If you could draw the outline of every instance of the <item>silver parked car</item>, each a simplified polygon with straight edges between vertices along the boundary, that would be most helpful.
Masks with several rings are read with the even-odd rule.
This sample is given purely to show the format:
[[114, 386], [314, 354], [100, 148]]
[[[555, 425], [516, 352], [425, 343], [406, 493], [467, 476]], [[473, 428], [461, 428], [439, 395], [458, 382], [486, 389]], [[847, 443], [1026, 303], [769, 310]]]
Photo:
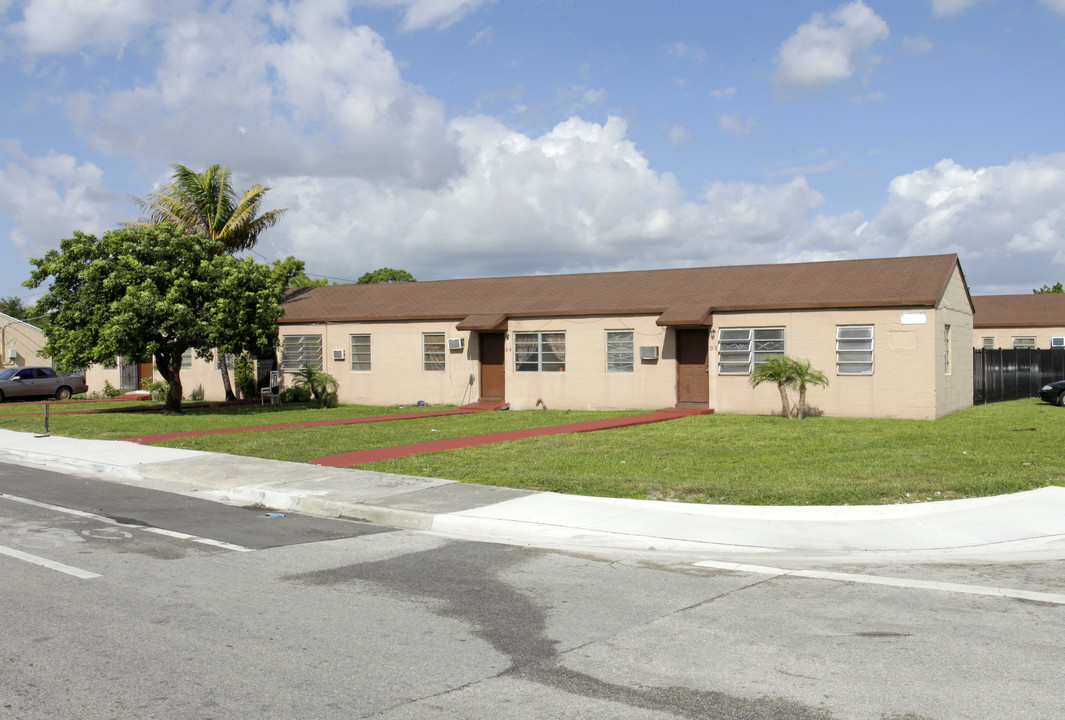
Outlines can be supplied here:
[[68, 400], [73, 394], [84, 393], [88, 390], [84, 373], [67, 375], [58, 374], [53, 367], [17, 367], [0, 370], [0, 403], [9, 398], [54, 397], [59, 400]]

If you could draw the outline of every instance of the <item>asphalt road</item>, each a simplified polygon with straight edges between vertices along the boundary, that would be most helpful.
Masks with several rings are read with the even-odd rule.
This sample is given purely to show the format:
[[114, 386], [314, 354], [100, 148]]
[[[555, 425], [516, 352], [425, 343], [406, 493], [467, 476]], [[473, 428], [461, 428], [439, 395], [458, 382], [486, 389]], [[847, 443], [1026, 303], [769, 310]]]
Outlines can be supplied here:
[[[904, 587], [890, 587], [807, 577], [763, 576], [696, 566], [691, 559], [652, 562], [642, 556], [598, 556], [468, 542], [338, 520], [269, 516], [269, 510], [234, 508], [128, 486], [0, 464], [0, 718], [577, 718], [868, 718], [873, 720], [1059, 718], [1065, 715], [1059, 692], [1065, 675], [1065, 605]], [[877, 568], [901, 577], [1006, 586], [1058, 593], [1065, 591], [1065, 569], [1052, 564]]]

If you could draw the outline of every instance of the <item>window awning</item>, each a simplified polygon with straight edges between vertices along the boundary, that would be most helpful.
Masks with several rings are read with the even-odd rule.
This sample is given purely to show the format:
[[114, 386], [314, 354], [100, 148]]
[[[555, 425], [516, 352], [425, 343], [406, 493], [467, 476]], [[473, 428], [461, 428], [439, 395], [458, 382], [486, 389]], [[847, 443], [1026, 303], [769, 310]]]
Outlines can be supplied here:
[[711, 309], [705, 306], [687, 305], [668, 307], [656, 321], [656, 325], [664, 327], [691, 326], [708, 326], [712, 324], [712, 314]]
[[504, 314], [471, 314], [464, 319], [455, 327], [459, 330], [474, 330], [481, 331], [502, 330], [507, 328], [507, 316]]

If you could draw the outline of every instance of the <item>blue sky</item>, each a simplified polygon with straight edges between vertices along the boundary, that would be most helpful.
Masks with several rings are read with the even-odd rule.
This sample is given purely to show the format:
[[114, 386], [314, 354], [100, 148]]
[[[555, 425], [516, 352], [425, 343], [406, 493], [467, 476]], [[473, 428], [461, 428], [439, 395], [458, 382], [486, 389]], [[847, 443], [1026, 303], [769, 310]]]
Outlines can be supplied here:
[[928, 0], [855, 2], [551, 0], [326, 0], [173, 4], [164, 0], [0, 0], [3, 112], [0, 116], [0, 296], [36, 297], [20, 284], [29, 274], [28, 258], [41, 255], [77, 230], [99, 234], [139, 215], [129, 197], [145, 195], [169, 175], [169, 164], [230, 166], [238, 187], [268, 184], [267, 208], [288, 208], [284, 221], [263, 235], [256, 251], [261, 260], [300, 256], [311, 274], [349, 281], [381, 265], [406, 269], [422, 280], [500, 275], [801, 261], [957, 252], [974, 294], [1020, 293], [1065, 279], [1065, 0]]

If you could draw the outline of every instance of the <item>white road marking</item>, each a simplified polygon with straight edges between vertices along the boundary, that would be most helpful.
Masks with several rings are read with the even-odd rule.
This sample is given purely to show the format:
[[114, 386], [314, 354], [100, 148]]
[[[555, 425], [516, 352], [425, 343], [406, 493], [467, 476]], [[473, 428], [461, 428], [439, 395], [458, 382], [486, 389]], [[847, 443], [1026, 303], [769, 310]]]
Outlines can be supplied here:
[[5, 555], [54, 570], [82, 579], [90, 579], [102, 576], [99, 574], [78, 568], [20, 551], [15, 549], [0, 545], [0, 554]]
[[986, 596], [1014, 598], [1061, 605], [1065, 605], [1065, 595], [1059, 594], [986, 586], [897, 578], [869, 575], [816, 570], [792, 570], [755, 565], [714, 561], [702, 561], [694, 564], [696, 566], [759, 574], [833, 580], [853, 583], [881, 585], [911, 589], [918, 589]]
[[54, 505], [47, 503], [4, 493], [0, 493], [1, 498], [78, 517], [89, 519], [108, 524], [126, 528], [138, 529], [148, 532], [207, 545], [240, 552], [252, 552], [253, 549], [238, 545], [164, 529], [119, 521], [92, 513]]

